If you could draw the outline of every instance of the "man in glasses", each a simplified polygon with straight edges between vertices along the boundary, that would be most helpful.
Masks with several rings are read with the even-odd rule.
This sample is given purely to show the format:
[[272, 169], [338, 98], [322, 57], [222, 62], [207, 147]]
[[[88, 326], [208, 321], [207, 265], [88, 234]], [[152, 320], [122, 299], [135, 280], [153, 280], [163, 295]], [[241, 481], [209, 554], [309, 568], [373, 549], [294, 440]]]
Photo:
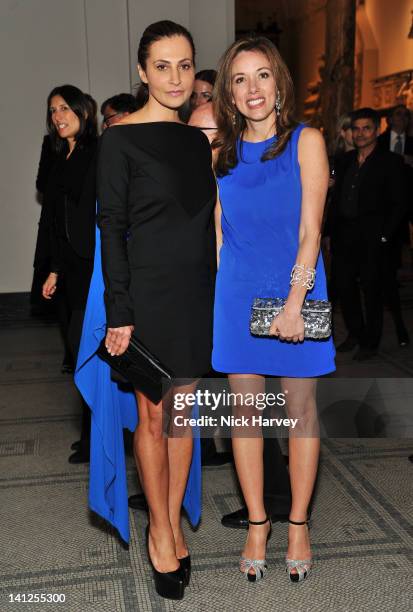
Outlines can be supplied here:
[[108, 127], [119, 122], [123, 117], [138, 110], [138, 104], [136, 99], [133, 95], [126, 93], [122, 93], [106, 99], [101, 106], [101, 113], [103, 117], [102, 128], [104, 130]]

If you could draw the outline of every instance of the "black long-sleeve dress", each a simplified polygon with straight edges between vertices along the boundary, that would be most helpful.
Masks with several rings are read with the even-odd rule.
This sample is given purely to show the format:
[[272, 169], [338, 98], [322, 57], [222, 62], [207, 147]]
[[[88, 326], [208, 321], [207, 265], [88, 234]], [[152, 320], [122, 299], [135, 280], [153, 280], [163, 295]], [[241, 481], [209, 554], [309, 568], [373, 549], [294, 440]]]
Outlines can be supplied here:
[[119, 125], [106, 130], [102, 137], [98, 159], [98, 197], [99, 207], [98, 222], [101, 232], [103, 273], [105, 282], [105, 301], [108, 327], [116, 327], [134, 324], [136, 336], [179, 378], [197, 378], [209, 372], [212, 343], [212, 323], [214, 274], [211, 263], [211, 223], [216, 196], [216, 185], [211, 165], [211, 151], [206, 137], [196, 128], [173, 122], [147, 123]]

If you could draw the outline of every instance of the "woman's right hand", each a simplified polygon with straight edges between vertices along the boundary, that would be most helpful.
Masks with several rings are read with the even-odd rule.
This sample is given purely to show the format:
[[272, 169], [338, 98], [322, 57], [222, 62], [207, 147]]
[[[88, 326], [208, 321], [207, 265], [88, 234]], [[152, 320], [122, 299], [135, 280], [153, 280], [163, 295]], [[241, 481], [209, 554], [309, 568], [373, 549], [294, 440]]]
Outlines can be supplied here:
[[57, 273], [55, 273], [51, 272], [44, 283], [42, 289], [42, 296], [46, 299], [51, 299], [54, 294], [56, 290], [57, 278], [58, 277]]
[[135, 326], [124, 326], [122, 327], [112, 328], [108, 328], [105, 343], [106, 348], [110, 355], [114, 356], [118, 356], [123, 354], [128, 347], [130, 340], [132, 334]]

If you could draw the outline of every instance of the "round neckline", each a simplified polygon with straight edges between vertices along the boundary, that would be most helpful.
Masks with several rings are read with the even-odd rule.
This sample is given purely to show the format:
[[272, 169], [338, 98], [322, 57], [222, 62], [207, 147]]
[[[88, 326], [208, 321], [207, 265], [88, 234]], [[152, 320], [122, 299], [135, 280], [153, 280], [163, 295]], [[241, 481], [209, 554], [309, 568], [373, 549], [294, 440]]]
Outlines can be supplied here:
[[276, 133], [275, 135], [272, 136], [264, 140], [260, 141], [246, 141], [248, 140], [239, 139], [241, 144], [259, 145], [267, 143], [277, 137]]

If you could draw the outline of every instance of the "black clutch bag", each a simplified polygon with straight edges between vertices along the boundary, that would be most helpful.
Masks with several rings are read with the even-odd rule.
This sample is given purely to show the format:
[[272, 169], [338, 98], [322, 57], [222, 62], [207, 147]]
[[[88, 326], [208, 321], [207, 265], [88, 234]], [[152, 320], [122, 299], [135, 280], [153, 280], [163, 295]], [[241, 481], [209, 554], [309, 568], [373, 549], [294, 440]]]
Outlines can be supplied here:
[[127, 349], [121, 356], [113, 356], [108, 353], [105, 344], [105, 337], [101, 342], [97, 351], [97, 355], [109, 365], [114, 370], [120, 374], [138, 390], [145, 394], [153, 403], [158, 404], [167, 391], [172, 385], [173, 375], [137, 338], [132, 335]]

